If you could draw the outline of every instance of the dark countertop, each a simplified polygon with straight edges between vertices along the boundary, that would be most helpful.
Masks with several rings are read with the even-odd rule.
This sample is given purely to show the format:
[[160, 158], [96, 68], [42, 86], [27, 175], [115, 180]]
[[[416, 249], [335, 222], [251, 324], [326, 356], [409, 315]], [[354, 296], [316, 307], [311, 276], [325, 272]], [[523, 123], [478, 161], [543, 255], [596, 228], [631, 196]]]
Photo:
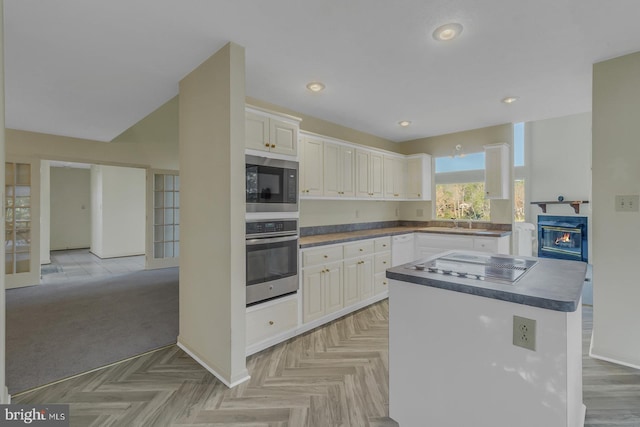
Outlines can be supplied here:
[[[520, 279], [511, 284], [493, 282], [489, 279], [483, 280], [470, 279], [433, 273], [406, 268], [407, 265], [414, 264], [442, 256], [444, 252], [433, 257], [425, 258], [400, 266], [388, 269], [386, 273], [387, 278], [393, 279], [424, 286], [429, 286], [489, 298], [561, 312], [574, 312], [577, 308], [582, 295], [582, 290], [588, 265], [584, 262], [514, 256], [521, 259], [536, 260], [537, 264], [529, 269]], [[486, 253], [466, 251], [446, 251], [447, 253], [458, 252], [486, 255]], [[507, 257], [505, 254], [499, 257]]]
[[492, 230], [482, 229], [470, 229], [461, 227], [454, 229], [447, 227], [422, 227], [401, 226], [397, 227], [392, 227], [337, 233], [324, 234], [301, 237], [299, 240], [300, 248], [304, 248], [355, 241], [373, 238], [398, 235], [407, 234], [416, 232], [453, 235], [479, 236], [488, 237], [499, 237], [511, 235], [511, 231]]

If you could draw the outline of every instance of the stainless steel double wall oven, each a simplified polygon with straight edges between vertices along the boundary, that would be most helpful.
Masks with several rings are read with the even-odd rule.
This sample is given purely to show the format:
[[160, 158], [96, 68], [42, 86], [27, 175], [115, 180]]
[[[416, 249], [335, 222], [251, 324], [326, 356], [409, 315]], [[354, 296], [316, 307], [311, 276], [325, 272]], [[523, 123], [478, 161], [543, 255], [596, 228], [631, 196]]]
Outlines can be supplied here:
[[246, 305], [255, 304], [296, 292], [298, 288], [298, 222], [297, 218], [298, 206], [298, 163], [294, 161], [246, 155], [246, 205], [247, 209], [246, 232]]

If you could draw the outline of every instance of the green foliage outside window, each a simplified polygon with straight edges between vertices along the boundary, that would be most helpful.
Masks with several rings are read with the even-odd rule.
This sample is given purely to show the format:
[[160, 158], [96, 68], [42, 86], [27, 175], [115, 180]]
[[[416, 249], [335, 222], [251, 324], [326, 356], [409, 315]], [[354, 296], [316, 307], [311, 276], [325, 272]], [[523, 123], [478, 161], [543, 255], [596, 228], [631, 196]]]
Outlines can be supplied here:
[[490, 201], [484, 198], [484, 182], [474, 182], [476, 183], [446, 184], [436, 184], [436, 218], [441, 219], [466, 219], [488, 221], [490, 220]]

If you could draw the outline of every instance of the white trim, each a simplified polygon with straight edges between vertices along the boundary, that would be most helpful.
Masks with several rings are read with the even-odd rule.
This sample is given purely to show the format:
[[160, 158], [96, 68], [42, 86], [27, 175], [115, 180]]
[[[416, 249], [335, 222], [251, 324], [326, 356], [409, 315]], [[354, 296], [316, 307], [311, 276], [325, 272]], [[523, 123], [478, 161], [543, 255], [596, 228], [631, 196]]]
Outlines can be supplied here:
[[612, 363], [631, 368], [635, 369], [640, 370], [640, 365], [630, 363], [621, 361], [610, 357], [598, 355], [599, 354], [594, 353], [593, 348], [593, 337], [594, 335], [592, 331], [589, 352], [589, 356], [595, 359], [604, 361]]
[[251, 378], [248, 373], [237, 380], [232, 382], [229, 382], [221, 375], [215, 370], [197, 356], [189, 349], [188, 349], [186, 345], [182, 343], [178, 339], [177, 346], [184, 351], [192, 358], [212, 374], [226, 386], [229, 388], [233, 388]]
[[282, 160], [298, 162], [299, 160], [298, 155], [288, 155], [259, 150], [252, 149], [248, 148], [245, 148], [245, 155], [250, 155], [260, 157], [277, 159]]
[[302, 130], [300, 130], [299, 134], [301, 138], [308, 137], [306, 138], [318, 139], [329, 142], [334, 143], [338, 145], [350, 147], [356, 149], [363, 149], [369, 151], [374, 152], [393, 157], [400, 158], [406, 158], [412, 156], [418, 155], [424, 153], [418, 153], [410, 155], [410, 156], [399, 153], [370, 146], [347, 141], [324, 135]]
[[1, 388], [0, 399], [0, 404], [10, 404], [11, 402], [11, 396], [8, 392], [8, 388], [5, 386]]
[[279, 120], [290, 122], [293, 124], [298, 125], [302, 120], [302, 118], [268, 109], [247, 104], [245, 106], [245, 111], [255, 113]]

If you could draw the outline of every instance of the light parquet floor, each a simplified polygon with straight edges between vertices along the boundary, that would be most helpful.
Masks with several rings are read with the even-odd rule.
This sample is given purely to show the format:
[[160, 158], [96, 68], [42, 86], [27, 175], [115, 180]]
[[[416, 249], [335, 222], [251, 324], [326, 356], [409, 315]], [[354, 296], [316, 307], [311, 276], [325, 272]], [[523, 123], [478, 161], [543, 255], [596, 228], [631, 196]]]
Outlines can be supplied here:
[[[247, 365], [252, 379], [230, 391], [175, 345], [102, 370], [77, 377], [15, 397], [14, 403], [69, 403], [71, 407], [71, 426], [266, 426], [317, 427], [340, 426], [375, 427], [398, 426], [388, 416], [388, 302], [384, 301], [248, 358]], [[592, 325], [592, 309], [586, 306], [583, 310], [583, 373], [584, 401], [587, 407], [586, 427], [621, 426], [640, 427], [640, 371], [592, 359], [587, 355]]]
[[138, 358], [20, 395], [13, 399], [13, 403], [67, 403], [71, 405], [71, 426], [229, 426], [318, 427], [335, 426], [374, 427], [397, 426], [388, 416], [388, 303], [384, 301], [249, 357], [246, 364], [252, 379], [232, 389], [228, 389], [175, 345]]

